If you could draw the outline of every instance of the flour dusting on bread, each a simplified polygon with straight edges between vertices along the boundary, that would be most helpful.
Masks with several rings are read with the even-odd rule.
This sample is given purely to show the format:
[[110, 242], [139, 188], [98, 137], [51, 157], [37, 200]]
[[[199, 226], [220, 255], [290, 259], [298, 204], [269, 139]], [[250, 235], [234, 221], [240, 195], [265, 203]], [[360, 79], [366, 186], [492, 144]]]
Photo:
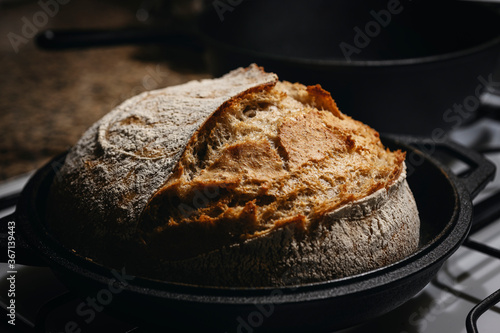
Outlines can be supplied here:
[[316, 282], [359, 273], [398, 261], [416, 250], [419, 237], [419, 220], [415, 202], [405, 179], [404, 151], [390, 151], [383, 146], [376, 131], [342, 113], [329, 93], [320, 87], [279, 81], [275, 74], [267, 73], [255, 65], [230, 72], [219, 79], [197, 81], [141, 94], [125, 102], [92, 126], [70, 152], [51, 190], [49, 220], [52, 230], [65, 245], [99, 263], [114, 267], [124, 266], [138, 275], [174, 282], [222, 286], [285, 286], [290, 276], [302, 283]]

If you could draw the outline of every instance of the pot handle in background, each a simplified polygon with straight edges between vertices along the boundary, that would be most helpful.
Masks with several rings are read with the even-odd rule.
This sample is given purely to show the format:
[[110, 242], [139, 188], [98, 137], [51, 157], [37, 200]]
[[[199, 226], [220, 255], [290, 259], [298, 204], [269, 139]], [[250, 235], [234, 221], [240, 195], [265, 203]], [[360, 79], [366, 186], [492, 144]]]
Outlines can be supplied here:
[[177, 45], [197, 49], [202, 48], [200, 43], [193, 34], [178, 32], [172, 32], [162, 31], [158, 29], [151, 29], [129, 28], [130, 29], [108, 30], [94, 30], [90, 29], [76, 30], [49, 30], [43, 31], [36, 36], [35, 40], [38, 47], [47, 50], [61, 50], [79, 48], [125, 45], [131, 44], [135, 45], [144, 44], [164, 44]]
[[0, 262], [16, 265], [45, 266], [47, 265], [39, 257], [24, 241], [19, 231], [16, 221], [16, 214], [15, 212], [11, 214], [0, 218]]

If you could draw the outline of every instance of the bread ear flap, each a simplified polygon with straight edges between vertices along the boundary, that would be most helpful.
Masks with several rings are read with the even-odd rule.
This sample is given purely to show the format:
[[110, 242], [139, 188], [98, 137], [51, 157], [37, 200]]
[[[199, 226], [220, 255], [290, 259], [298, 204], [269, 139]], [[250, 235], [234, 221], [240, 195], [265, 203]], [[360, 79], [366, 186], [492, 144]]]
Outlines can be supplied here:
[[331, 95], [331, 93], [325, 90], [318, 84], [306, 87], [307, 91], [311, 99], [311, 104], [319, 109], [329, 110], [335, 116], [343, 120], [343, 115], [338, 108], [334, 100]]

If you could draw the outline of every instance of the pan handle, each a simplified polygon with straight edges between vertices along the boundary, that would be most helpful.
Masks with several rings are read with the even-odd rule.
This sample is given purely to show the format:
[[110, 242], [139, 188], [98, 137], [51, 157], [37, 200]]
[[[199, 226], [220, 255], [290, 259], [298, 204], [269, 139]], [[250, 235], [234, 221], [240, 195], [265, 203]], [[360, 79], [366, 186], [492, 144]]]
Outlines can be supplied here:
[[441, 150], [460, 161], [465, 163], [470, 168], [457, 175], [458, 178], [462, 183], [470, 194], [471, 198], [475, 198], [495, 176], [496, 166], [483, 155], [473, 150], [452, 141], [445, 141], [436, 143], [435, 141], [431, 140], [431, 141], [435, 142], [437, 150]]
[[[393, 140], [400, 141], [416, 148], [421, 152], [434, 158], [439, 161], [441, 157], [448, 155], [464, 163], [468, 166], [467, 170], [456, 175], [458, 180], [463, 184], [470, 195], [471, 199], [475, 197], [494, 177], [496, 169], [494, 164], [481, 154], [471, 149], [447, 139], [441, 140], [435, 140], [428, 138], [405, 136], [393, 136], [389, 135]], [[410, 153], [407, 157], [408, 164], [418, 165], [418, 157], [414, 156]]]
[[24, 241], [18, 230], [15, 219], [16, 215], [15, 212], [11, 214], [0, 218], [0, 249], [1, 253], [0, 258], [0, 262], [8, 263], [10, 267], [15, 267], [17, 264], [35, 266], [47, 266], [45, 262], [39, 258], [39, 257]]

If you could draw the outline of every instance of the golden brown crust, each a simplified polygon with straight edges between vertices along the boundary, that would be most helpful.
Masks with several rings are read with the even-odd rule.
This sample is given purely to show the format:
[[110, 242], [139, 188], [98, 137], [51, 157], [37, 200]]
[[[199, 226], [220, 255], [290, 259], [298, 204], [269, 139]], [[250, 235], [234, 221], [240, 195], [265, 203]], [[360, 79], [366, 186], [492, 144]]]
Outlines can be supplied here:
[[278, 286], [288, 284], [287, 274], [300, 283], [320, 281], [357, 273], [403, 258], [417, 247], [419, 222], [415, 204], [405, 180], [403, 152], [385, 150], [376, 131], [340, 112], [330, 94], [317, 85], [307, 87], [297, 83], [279, 82], [275, 76], [252, 64], [249, 68], [234, 71], [219, 79], [200, 81], [139, 95], [122, 104], [89, 129], [68, 156], [51, 190], [49, 201], [49, 221], [51, 229], [65, 245], [101, 264], [116, 268], [126, 267], [129, 273], [176, 282], [223, 286]]
[[144, 210], [139, 228], [146, 243], [157, 248], [168, 260], [180, 260], [264, 235], [291, 224], [297, 224], [295, 231], [301, 233], [316, 225], [331, 211], [361, 199], [383, 188], [388, 188], [399, 176], [403, 167], [404, 155], [401, 151], [391, 152], [383, 147], [376, 131], [340, 113], [330, 95], [319, 86], [306, 86], [281, 82], [253, 88], [224, 103], [209, 121], [203, 125], [185, 150], [175, 173], [154, 195]]
[[180, 85], [143, 93], [126, 101], [114, 109], [90, 127], [70, 151], [51, 188], [48, 211], [50, 228], [63, 243], [84, 256], [93, 258], [98, 261], [119, 268], [134, 256], [141, 256], [135, 249], [137, 244], [142, 245], [137, 230], [137, 224], [144, 207], [152, 195], [171, 175], [188, 143], [199, 129], [222, 104], [253, 87], [276, 83], [277, 75], [265, 72], [254, 64], [246, 68], [240, 68], [216, 79], [193, 81]]
[[312, 110], [309, 112], [298, 116], [298, 117], [286, 119], [278, 128], [279, 134], [279, 144], [286, 156], [290, 170], [297, 170], [304, 164], [310, 161], [315, 162], [322, 160], [330, 154], [343, 153], [349, 152], [354, 146], [354, 142], [349, 135], [344, 134], [339, 128], [335, 128], [329, 118], [334, 116], [325, 112], [321, 113], [316, 110]]
[[344, 117], [338, 108], [330, 93], [322, 88], [319, 84], [317, 84], [313, 86], [307, 86], [306, 90], [310, 99], [308, 103], [317, 108], [327, 110], [331, 112], [335, 116], [341, 119]]

